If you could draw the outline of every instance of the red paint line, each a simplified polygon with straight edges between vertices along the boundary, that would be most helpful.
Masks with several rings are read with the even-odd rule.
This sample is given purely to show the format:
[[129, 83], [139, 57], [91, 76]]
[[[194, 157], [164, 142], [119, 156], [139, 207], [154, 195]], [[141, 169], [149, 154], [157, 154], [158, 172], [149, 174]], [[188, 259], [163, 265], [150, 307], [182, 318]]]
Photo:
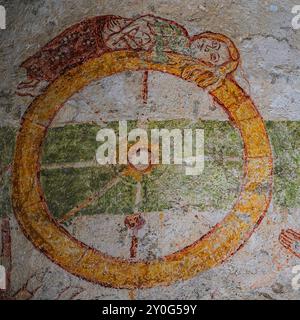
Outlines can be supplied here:
[[148, 100], [148, 80], [149, 72], [147, 71], [145, 71], [143, 75], [143, 86], [142, 95], [143, 103], [146, 104], [147, 104]]
[[134, 234], [132, 237], [130, 252], [130, 258], [136, 258], [137, 256], [138, 240], [138, 239]]

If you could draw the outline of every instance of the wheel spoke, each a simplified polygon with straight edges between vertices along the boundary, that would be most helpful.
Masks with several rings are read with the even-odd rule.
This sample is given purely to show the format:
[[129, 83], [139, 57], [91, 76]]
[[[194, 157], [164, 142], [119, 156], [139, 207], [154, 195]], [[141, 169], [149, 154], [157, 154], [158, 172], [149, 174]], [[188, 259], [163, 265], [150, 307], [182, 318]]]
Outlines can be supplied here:
[[103, 196], [104, 194], [121, 181], [121, 177], [120, 176], [116, 176], [104, 186], [101, 190], [94, 193], [88, 197], [87, 198], [72, 209], [66, 213], [59, 219], [58, 220], [59, 223], [63, 223], [72, 218], [81, 210], [87, 207], [93, 203], [99, 198]]

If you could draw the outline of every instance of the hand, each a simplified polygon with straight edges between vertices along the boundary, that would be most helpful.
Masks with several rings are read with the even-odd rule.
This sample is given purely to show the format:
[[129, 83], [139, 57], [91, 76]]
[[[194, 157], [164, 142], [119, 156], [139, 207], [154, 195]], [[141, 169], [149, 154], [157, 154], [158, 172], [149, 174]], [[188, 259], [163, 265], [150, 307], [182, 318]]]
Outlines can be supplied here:
[[295, 230], [289, 229], [287, 230], [282, 230], [281, 235], [280, 233], [279, 239], [280, 243], [288, 250], [297, 257], [300, 258], [300, 248], [297, 248], [297, 244], [299, 244], [300, 246], [300, 233], [293, 231]]
[[156, 21], [155, 17], [145, 16], [134, 21], [128, 25], [118, 33], [113, 34], [108, 38], [106, 43], [109, 48], [113, 49], [139, 49], [148, 50], [154, 46], [155, 38], [154, 26], [155, 26]]

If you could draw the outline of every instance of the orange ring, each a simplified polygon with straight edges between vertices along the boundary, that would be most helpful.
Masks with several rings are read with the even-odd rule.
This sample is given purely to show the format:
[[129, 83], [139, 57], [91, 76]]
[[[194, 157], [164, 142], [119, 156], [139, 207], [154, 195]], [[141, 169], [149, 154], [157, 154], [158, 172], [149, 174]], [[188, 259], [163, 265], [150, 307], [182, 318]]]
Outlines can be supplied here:
[[[51, 84], [44, 93], [35, 99], [28, 109], [23, 119], [17, 139], [13, 170], [13, 189], [12, 195], [14, 211], [18, 221], [28, 239], [39, 249], [54, 262], [70, 273], [92, 282], [117, 288], [145, 288], [190, 278], [201, 272], [219, 264], [236, 252], [250, 236], [262, 219], [268, 208], [271, 199], [272, 177], [272, 154], [264, 123], [252, 101], [234, 81], [227, 77], [218, 88], [209, 93], [224, 107], [233, 123], [240, 130], [244, 145], [244, 179], [241, 193], [237, 202], [227, 216], [207, 234], [188, 247], [161, 258], [149, 261], [132, 261], [112, 257], [90, 247], [74, 238], [61, 226], [57, 223], [49, 212], [39, 180], [41, 148], [50, 123], [62, 105], [75, 93], [83, 88], [94, 80], [125, 71], [149, 70], [165, 72], [183, 78], [183, 69], [181, 64], [159, 64], [144, 59], [146, 53], [127, 51], [108, 52], [96, 59], [89, 60], [66, 73]], [[187, 58], [178, 54], [171, 54], [180, 62]]]

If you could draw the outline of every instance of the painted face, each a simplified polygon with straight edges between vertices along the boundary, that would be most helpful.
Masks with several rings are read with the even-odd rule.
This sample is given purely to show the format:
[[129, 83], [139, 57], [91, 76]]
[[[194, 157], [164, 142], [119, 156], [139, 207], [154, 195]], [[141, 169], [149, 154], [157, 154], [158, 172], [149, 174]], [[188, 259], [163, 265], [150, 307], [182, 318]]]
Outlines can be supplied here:
[[210, 63], [214, 65], [220, 65], [229, 60], [229, 55], [227, 47], [224, 43], [214, 40], [204, 38], [200, 38], [192, 42], [191, 47], [191, 52], [192, 56], [196, 58]]

